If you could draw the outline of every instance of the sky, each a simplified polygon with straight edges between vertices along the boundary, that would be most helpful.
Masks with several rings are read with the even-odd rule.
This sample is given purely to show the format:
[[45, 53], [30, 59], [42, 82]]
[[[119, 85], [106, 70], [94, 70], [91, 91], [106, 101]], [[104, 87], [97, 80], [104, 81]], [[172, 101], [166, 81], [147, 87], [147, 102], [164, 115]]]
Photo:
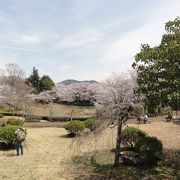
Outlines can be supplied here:
[[140, 50], [140, 45], [146, 43], [151, 46], [155, 46], [159, 44], [162, 36], [165, 32], [164, 27], [166, 22], [180, 16], [180, 0], [117, 0], [25, 0], [0, 0], [0, 68], [4, 68], [6, 63], [17, 63], [26, 73], [28, 78], [34, 66], [39, 70], [40, 76], [45, 75], [49, 75], [56, 83], [66, 79], [87, 80], [94, 80], [101, 81], [110, 76], [114, 72], [118, 73], [130, 69], [135, 56]]

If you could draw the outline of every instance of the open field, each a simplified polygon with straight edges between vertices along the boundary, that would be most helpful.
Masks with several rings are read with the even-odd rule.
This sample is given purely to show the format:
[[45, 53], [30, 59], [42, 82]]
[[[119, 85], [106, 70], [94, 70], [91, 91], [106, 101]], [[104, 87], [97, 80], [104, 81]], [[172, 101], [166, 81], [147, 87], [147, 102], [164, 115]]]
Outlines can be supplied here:
[[[52, 104], [34, 104], [29, 107], [29, 115], [41, 116], [62, 117], [71, 117], [71, 115], [74, 117], [91, 117], [94, 115], [95, 111], [95, 107], [93, 106], [84, 106], [70, 105], [58, 104], [54, 103]], [[12, 116], [12, 111], [11, 111], [8, 109], [0, 109], [0, 114], [3, 113], [4, 113], [9, 116]], [[21, 110], [13, 112], [17, 115], [17, 116], [22, 114], [25, 113], [21, 111]]]
[[[43, 105], [39, 104], [35, 104], [31, 109], [34, 115], [45, 116], [49, 116], [51, 112], [52, 114], [52, 116], [71, 116], [71, 112], [73, 116], [92, 116], [95, 111], [95, 108], [92, 106], [78, 106], [72, 105], [54, 104], [47, 104]], [[73, 110], [73, 114], [72, 112]]]
[[[8, 179], [31, 180], [36, 179], [40, 180], [63, 179], [73, 179], [78, 176], [86, 170], [80, 169], [78, 170], [75, 166], [71, 164], [70, 158], [75, 155], [83, 154], [84, 152], [88, 152], [97, 149], [111, 149], [114, 145], [115, 139], [116, 129], [107, 129], [100, 135], [95, 138], [85, 138], [82, 146], [82, 141], [79, 141], [71, 147], [73, 138], [66, 138], [66, 131], [62, 128], [54, 128], [29, 128], [28, 131], [27, 141], [26, 143], [29, 151], [25, 150], [24, 156], [16, 156], [15, 150], [4, 151], [0, 151], [0, 179]], [[153, 121], [149, 124], [141, 124], [139, 128], [146, 131], [149, 135], [156, 136], [161, 139], [166, 149], [180, 150], [180, 130], [179, 132], [180, 125], [171, 122], [169, 123], [162, 121]], [[130, 124], [133, 126], [138, 127], [138, 124]]]

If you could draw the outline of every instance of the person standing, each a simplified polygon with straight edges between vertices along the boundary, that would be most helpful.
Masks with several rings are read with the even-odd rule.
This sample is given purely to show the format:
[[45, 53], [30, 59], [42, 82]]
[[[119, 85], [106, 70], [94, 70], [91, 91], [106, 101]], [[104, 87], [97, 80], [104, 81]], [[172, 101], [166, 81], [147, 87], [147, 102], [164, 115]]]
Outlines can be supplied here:
[[20, 153], [19, 152], [20, 150], [21, 154], [22, 155], [23, 155], [23, 151], [24, 141], [26, 136], [25, 131], [23, 128], [20, 128], [15, 131], [16, 139], [16, 147], [17, 155], [18, 157]]
[[144, 116], [144, 122], [145, 124], [148, 120], [148, 117], [146, 113]]

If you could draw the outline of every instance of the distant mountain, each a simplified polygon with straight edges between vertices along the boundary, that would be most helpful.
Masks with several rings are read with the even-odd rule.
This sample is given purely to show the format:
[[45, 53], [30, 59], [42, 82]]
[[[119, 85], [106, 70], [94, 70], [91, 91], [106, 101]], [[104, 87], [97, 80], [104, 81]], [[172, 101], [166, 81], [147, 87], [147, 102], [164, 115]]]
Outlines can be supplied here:
[[94, 80], [88, 80], [80, 81], [72, 79], [68, 79], [63, 81], [57, 84], [61, 84], [68, 85], [75, 83], [92, 83], [90, 84], [95, 83], [100, 83]]

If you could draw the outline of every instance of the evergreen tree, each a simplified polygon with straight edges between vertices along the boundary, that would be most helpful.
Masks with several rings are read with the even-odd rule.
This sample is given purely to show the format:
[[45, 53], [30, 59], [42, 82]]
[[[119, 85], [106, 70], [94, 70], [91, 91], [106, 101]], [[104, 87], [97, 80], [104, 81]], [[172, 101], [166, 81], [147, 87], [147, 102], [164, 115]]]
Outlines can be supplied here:
[[53, 81], [48, 75], [45, 75], [41, 78], [40, 83], [40, 91], [48, 90], [52, 90], [53, 86], [54, 86], [54, 82]]
[[34, 89], [38, 92], [36, 93], [40, 92], [40, 79], [38, 71], [34, 66], [33, 69], [32, 73], [28, 79], [27, 80], [28, 84], [29, 84], [34, 88], [36, 88]]

